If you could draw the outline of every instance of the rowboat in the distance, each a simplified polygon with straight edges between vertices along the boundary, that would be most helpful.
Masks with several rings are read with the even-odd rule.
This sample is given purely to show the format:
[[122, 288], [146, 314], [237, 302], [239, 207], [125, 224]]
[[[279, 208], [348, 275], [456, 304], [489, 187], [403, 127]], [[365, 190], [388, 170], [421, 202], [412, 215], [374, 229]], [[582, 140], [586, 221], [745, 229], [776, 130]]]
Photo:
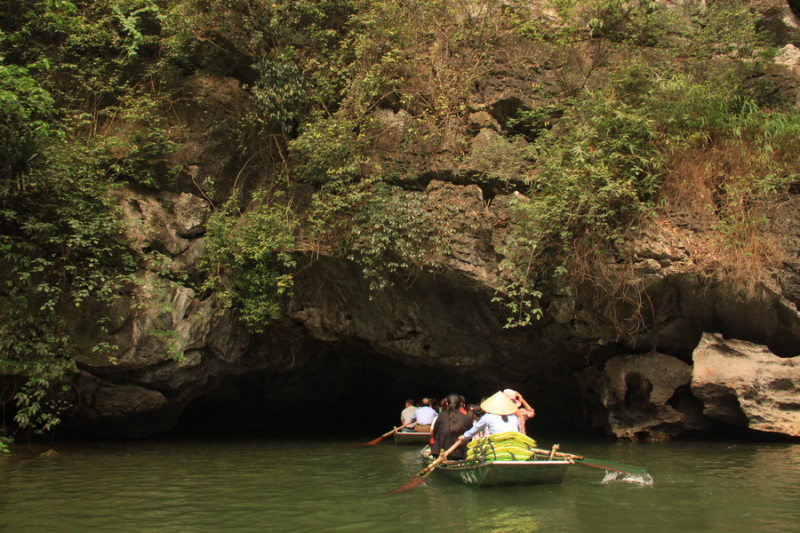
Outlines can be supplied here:
[[428, 444], [431, 438], [430, 433], [414, 432], [415, 431], [401, 432], [399, 431], [394, 433], [394, 440], [396, 444], [414, 444], [421, 445]]

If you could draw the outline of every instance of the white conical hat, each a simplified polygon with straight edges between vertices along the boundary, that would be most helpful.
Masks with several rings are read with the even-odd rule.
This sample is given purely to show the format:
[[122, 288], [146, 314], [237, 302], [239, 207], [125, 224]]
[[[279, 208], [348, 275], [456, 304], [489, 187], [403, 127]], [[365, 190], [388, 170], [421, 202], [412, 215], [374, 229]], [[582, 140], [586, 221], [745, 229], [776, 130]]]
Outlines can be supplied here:
[[518, 409], [517, 405], [513, 402], [502, 392], [498, 392], [480, 404], [481, 408], [487, 413], [498, 415], [510, 415], [516, 413]]

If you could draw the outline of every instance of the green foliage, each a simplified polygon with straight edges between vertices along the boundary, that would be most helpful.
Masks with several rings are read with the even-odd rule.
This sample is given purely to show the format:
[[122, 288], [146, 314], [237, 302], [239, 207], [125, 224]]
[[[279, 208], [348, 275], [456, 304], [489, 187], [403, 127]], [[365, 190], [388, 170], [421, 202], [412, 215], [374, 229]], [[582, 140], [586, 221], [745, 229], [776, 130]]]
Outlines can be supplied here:
[[721, 55], [737, 59], [748, 59], [752, 57], [757, 48], [765, 46], [765, 40], [758, 29], [758, 20], [757, 15], [751, 7], [741, 0], [736, 0], [729, 2], [713, 2], [706, 11], [696, 17], [701, 24], [700, 30], [692, 36], [693, 42], [689, 50], [690, 55], [703, 59], [708, 59], [716, 55]]
[[526, 325], [532, 317], [540, 318], [541, 312], [534, 302], [542, 293], [534, 287], [543, 277], [542, 268], [550, 268], [552, 257], [563, 262], [570, 253], [576, 239], [600, 244], [621, 242], [625, 225], [631, 219], [648, 213], [665, 156], [658, 149], [659, 134], [655, 122], [645, 110], [622, 100], [613, 91], [581, 101], [561, 118], [558, 126], [538, 138], [535, 145], [539, 155], [539, 165], [530, 180], [531, 192], [530, 198], [516, 204], [521, 220], [520, 231], [507, 240], [505, 265], [509, 281], [499, 287], [507, 301], [513, 317], [509, 319], [509, 326]]
[[293, 50], [303, 50], [308, 57], [309, 75], [317, 70], [313, 67], [314, 61], [331, 50], [336, 50], [343, 28], [357, 3], [353, 0], [233, 0], [222, 2], [203, 0], [192, 0], [183, 2], [170, 2], [163, 18], [166, 36], [163, 42], [167, 56], [181, 64], [194, 64], [226, 74], [232, 66], [256, 65]]
[[550, 0], [543, 3], [543, 7], [554, 11], [558, 17], [557, 22], [543, 18], [522, 21], [516, 29], [517, 33], [534, 41], [555, 43], [561, 46], [594, 38], [605, 37], [615, 41], [641, 45], [651, 45], [655, 43], [658, 32], [660, 8], [660, 3], [655, 0], [643, 0], [636, 2], [627, 2], [620, 0]]
[[527, 142], [522, 135], [509, 140], [499, 135], [491, 135], [482, 142], [474, 142], [470, 155], [465, 162], [468, 169], [480, 172], [486, 177], [481, 180], [488, 181], [499, 180], [503, 185], [508, 185], [512, 182], [521, 182], [525, 180], [526, 175], [537, 155], [534, 146]]
[[243, 212], [237, 207], [233, 199], [213, 214], [209, 220], [205, 243], [205, 253], [201, 266], [209, 275], [203, 288], [215, 290], [226, 307], [234, 306], [240, 310], [242, 319], [251, 331], [262, 332], [271, 320], [278, 318], [280, 310], [278, 298], [291, 290], [293, 277], [290, 270], [296, 264], [289, 252], [294, 241], [293, 232], [295, 223], [288, 205], [278, 203], [284, 197], [281, 192], [262, 191], [255, 194], [249, 208]]
[[348, 225], [352, 216], [371, 196], [374, 183], [380, 180], [380, 175], [373, 174], [368, 167], [369, 160], [363, 153], [364, 135], [358, 133], [356, 123], [339, 115], [329, 118], [321, 117], [306, 126], [299, 137], [289, 144], [296, 163], [294, 170], [298, 180], [316, 186], [309, 219], [317, 234], [336, 238], [342, 225]]
[[132, 132], [122, 131], [119, 136], [111, 136], [89, 143], [93, 150], [104, 164], [108, 178], [115, 181], [132, 183], [156, 190], [163, 190], [175, 185], [175, 178], [183, 167], [179, 165], [167, 165], [167, 158], [176, 150], [178, 145], [174, 140], [174, 133], [164, 124], [164, 120], [159, 115], [158, 105], [145, 97], [146, 103], [141, 100], [131, 109], [122, 109], [121, 114], [127, 119], [126, 128]]
[[[405, 2], [390, 0], [382, 2], [360, 2], [345, 27], [347, 31], [340, 44], [342, 52], [338, 57], [320, 57], [331, 68], [314, 71], [326, 75], [333, 74], [342, 97], [335, 111], [328, 106], [311, 115], [289, 146], [296, 178], [315, 187], [309, 218], [319, 239], [348, 251], [354, 234], [370, 228], [353, 225], [367, 213], [383, 221], [388, 226], [370, 238], [358, 237], [360, 249], [351, 256], [363, 262], [368, 275], [381, 280], [390, 273], [415, 270], [425, 264], [423, 240], [443, 235], [440, 225], [430, 236], [422, 238], [416, 227], [400, 221], [390, 224], [391, 213], [385, 210], [389, 199], [404, 197], [401, 193], [380, 189], [380, 184], [391, 180], [402, 181], [402, 177], [382, 169], [375, 144], [386, 129], [369, 115], [389, 97], [403, 108], [415, 110], [413, 121], [401, 134], [404, 142], [429, 150], [449, 138], [457, 137], [465, 129], [467, 101], [476, 80], [486, 67], [493, 46], [503, 31], [503, 15], [505, 8], [501, 2], [487, 2], [476, 8], [470, 2], [420, 1]], [[515, 164], [527, 155], [522, 143], [512, 143], [509, 149], [500, 154], [494, 145], [479, 157], [487, 165], [502, 160], [504, 168], [484, 168], [489, 179], [511, 180], [520, 176]], [[381, 260], [386, 260], [385, 271], [381, 276], [377, 270]], [[415, 205], [414, 195], [409, 193], [409, 207]], [[401, 207], [396, 216], [402, 218], [406, 212]], [[320, 86], [321, 80], [315, 77], [314, 88]], [[335, 94], [332, 89], [324, 89], [325, 94]]]
[[67, 395], [70, 391], [70, 386], [66, 385], [58, 386], [65, 381], [68, 371], [75, 371], [74, 367], [49, 363], [42, 364], [39, 360], [40, 367], [32, 371], [30, 368], [26, 369], [29, 376], [28, 380], [14, 398], [18, 408], [14, 420], [21, 429], [32, 429], [37, 433], [52, 431], [60, 422], [60, 416], [70, 405]]
[[373, 290], [379, 290], [386, 285], [391, 275], [402, 275], [410, 278], [423, 270], [436, 270], [449, 249], [450, 235], [448, 206], [423, 206], [424, 194], [384, 186], [383, 170], [364, 155], [365, 138], [369, 136], [363, 129], [360, 133], [353, 122], [336, 115], [330, 118], [322, 118], [310, 124], [290, 146], [297, 161], [296, 170], [298, 179], [318, 187], [313, 197], [309, 219], [318, 238], [325, 240], [337, 247], [350, 259], [360, 264]]
[[276, 126], [287, 135], [293, 134], [301, 112], [305, 110], [308, 100], [306, 83], [297, 64], [289, 55], [272, 60], [265, 59], [254, 65], [260, 76], [251, 93], [268, 125]]
[[296, 158], [295, 172], [300, 181], [319, 186], [334, 182], [355, 183], [364, 175], [364, 165], [367, 159], [361, 154], [363, 138], [359, 136], [355, 122], [338, 115], [330, 118], [321, 117], [305, 127], [302, 133], [290, 146]]
[[537, 252], [539, 244], [539, 229], [531, 219], [523, 217], [521, 221], [521, 227], [507, 238], [503, 251], [506, 256], [500, 265], [501, 275], [495, 280], [497, 284], [496, 294], [492, 301], [502, 303], [506, 308], [509, 314], [504, 327], [509, 328], [530, 325], [533, 319], [540, 320], [543, 315], [541, 308], [538, 303], [543, 294], [537, 287], [541, 280], [542, 276], [539, 270], [542, 260]]
[[30, 75], [31, 71], [48, 66], [44, 61], [24, 67], [4, 64], [2, 56], [0, 56], [0, 176], [5, 184], [14, 181], [18, 190], [24, 190], [26, 186], [26, 179], [36, 161], [42, 155], [43, 139], [49, 134], [50, 128], [47, 118], [52, 112], [53, 100], [49, 93]]
[[120, 237], [122, 227], [107, 202], [103, 188], [94, 181], [90, 169], [77, 166], [75, 160], [66, 158], [52, 147], [47, 167], [28, 173], [28, 184], [24, 190], [18, 189], [13, 182], [0, 189], [0, 260], [4, 273], [0, 289], [4, 302], [0, 317], [0, 372], [27, 377], [27, 385], [15, 398], [20, 408], [16, 420], [22, 428], [30, 427], [38, 431], [51, 429], [58, 421], [58, 415], [62, 409], [60, 384], [75, 367], [72, 358], [75, 354], [76, 342], [65, 312], [93, 299], [108, 301], [117, 298], [126, 285], [126, 275], [133, 268], [134, 260], [125, 242]]
[[66, 319], [66, 310], [95, 299], [110, 301], [117, 297], [127, 284], [127, 274], [133, 269], [134, 259], [121, 236], [122, 228], [107, 199], [104, 187], [94, 179], [98, 169], [77, 164], [80, 153], [70, 154], [62, 144], [47, 147], [45, 160], [26, 174], [26, 187], [20, 188], [14, 180], [4, 180], [0, 186], [0, 263], [4, 272], [0, 289], [4, 303], [0, 315], [0, 372], [28, 377], [28, 384], [16, 399], [21, 408], [18, 422], [22, 428], [49, 429], [55, 423], [61, 407], [58, 399], [47, 395], [60, 396], [59, 385], [74, 366], [71, 359], [76, 349], [72, 328]]
[[657, 149], [658, 133], [655, 122], [646, 111], [622, 101], [612, 93], [602, 98], [584, 100], [562, 119], [559, 127], [546, 133], [537, 141], [540, 157], [540, 165], [531, 180], [531, 200], [525, 207], [532, 217], [539, 220], [545, 241], [568, 243], [577, 235], [589, 231], [595, 236], [617, 241], [621, 239], [619, 221], [644, 213], [655, 190], [656, 181], [663, 163], [663, 156]]
[[359, 209], [350, 226], [351, 233], [347, 257], [361, 265], [365, 276], [370, 279], [370, 289], [375, 290], [383, 289], [389, 281], [389, 275], [401, 275], [411, 280], [423, 270], [434, 271], [442, 265], [443, 258], [449, 253], [453, 230], [449, 225], [452, 215], [450, 208], [444, 205], [424, 205], [425, 195], [379, 185], [374, 196]]
[[13, 444], [13, 438], [10, 437], [0, 436], [0, 458], [4, 454], [10, 454], [9, 446]]
[[168, 92], [164, 90], [163, 81], [154, 79], [153, 74], [159, 70], [159, 62], [149, 59], [158, 43], [162, 14], [157, 3], [150, 0], [104, 0], [85, 4], [66, 2], [22, 2], [9, 25], [15, 31], [6, 35], [0, 46], [10, 62], [30, 61], [26, 69], [38, 67], [37, 83], [49, 95], [51, 108], [57, 107], [59, 112], [50, 116], [48, 126], [69, 131], [91, 151], [93, 158], [101, 158], [107, 177], [156, 188], [168, 186], [177, 169], [166, 167], [163, 161], [175, 148], [175, 132], [170, 129], [165, 111], [171, 104]]
[[555, 127], [534, 142], [540, 161], [531, 179], [530, 198], [515, 204], [521, 219], [519, 231], [508, 239], [504, 266], [507, 274], [499, 288], [513, 314], [508, 325], [523, 325], [542, 314], [534, 304], [540, 293], [539, 285], [550, 276], [564, 274], [575, 263], [577, 250], [610, 253], [614, 245], [623, 242], [627, 226], [635, 220], [653, 216], [664, 180], [664, 171], [669, 162], [687, 150], [706, 150], [717, 145], [758, 155], [749, 161], [727, 169], [727, 176], [721, 175], [715, 186], [717, 229], [732, 238], [731, 243], [749, 241], [753, 225], [763, 224], [758, 208], [769, 195], [786, 187], [798, 170], [787, 148], [799, 141], [797, 115], [776, 115], [757, 106], [729, 73], [712, 81], [679, 74], [667, 77], [645, 62], [618, 71], [609, 88], [587, 94], [570, 107]]
[[[314, 191], [306, 215], [316, 238], [361, 265], [373, 288], [441, 266], [453, 236], [451, 208], [426, 202], [423, 194], [386, 187], [387, 182], [413, 187], [381, 166], [386, 137], [399, 136], [394, 149], [419, 157], [414, 173], [431, 159], [479, 173], [480, 179], [517, 186], [524, 179], [530, 187], [515, 205], [519, 216], [508, 237], [499, 291], [513, 313], [508, 325], [524, 325], [541, 316], [539, 301], [546, 281], [565, 274], [576, 261], [576, 250], [609, 255], [634, 220], [654, 215], [666, 185], [675, 186], [672, 170], [680, 159], [723, 157], [726, 167], [702, 173], [715, 203], [707, 208], [732, 246], [741, 246], [765, 220], [761, 206], [797, 176], [798, 118], [770, 111], [772, 88], [762, 86], [758, 100], [742, 87], [770, 56], [757, 29], [757, 15], [742, 1], [687, 4], [662, 10], [654, 0], [553, 0], [548, 2], [444, 0], [187, 0], [22, 0], [6, 3], [0, 30], [0, 371], [17, 377], [18, 425], [35, 430], [50, 430], [58, 420], [77, 349], [68, 313], [94, 302], [108, 303], [126, 295], [136, 269], [162, 291], [174, 290], [174, 280], [154, 254], [135, 255], [124, 240], [108, 191], [118, 182], [156, 189], [170, 188], [180, 168], [170, 163], [180, 132], [173, 122], [187, 103], [180, 84], [199, 69], [237, 78], [252, 97], [250, 108], [225, 110], [241, 129], [231, 133], [231, 150], [263, 178], [249, 203], [239, 198], [242, 181], [216, 176], [219, 196], [232, 196], [211, 218], [206, 239], [204, 288], [216, 291], [227, 306], [236, 308], [251, 331], [260, 331], [279, 315], [279, 300], [291, 290], [296, 219], [293, 202], [277, 191], [298, 182]], [[478, 87], [488, 78], [518, 78], [553, 69], [560, 93], [546, 84], [529, 101], [544, 101], [540, 108], [512, 114], [530, 138], [498, 137], [474, 146], [469, 161], [464, 156]], [[391, 131], [371, 118], [378, 107], [406, 110], [409, 123]], [[174, 331], [155, 333], [177, 358], [182, 344]], [[615, 69], [608, 64], [619, 57], [631, 66]], [[94, 349], [110, 353], [114, 347], [99, 342]], [[558, 18], [535, 15], [553, 7]]]
[[[0, 25], [0, 65], [0, 271], [0, 373], [21, 386], [11, 399], [17, 406], [15, 421], [20, 429], [37, 432], [52, 431], [71, 398], [69, 376], [76, 370], [75, 359], [86, 346], [76, 338], [74, 314], [85, 306], [110, 305], [116, 298], [126, 298], [139, 259], [123, 236], [124, 231], [108, 191], [116, 180], [157, 187], [169, 182], [171, 171], [163, 161], [175, 145], [164, 116], [167, 103], [157, 81], [142, 78], [152, 74], [146, 60], [157, 40], [159, 9], [155, 2], [133, 0], [78, 2], [52, 0], [45, 2], [15, 2]], [[109, 356], [116, 347], [97, 341], [92, 350]], [[108, 317], [98, 323], [103, 329]]]

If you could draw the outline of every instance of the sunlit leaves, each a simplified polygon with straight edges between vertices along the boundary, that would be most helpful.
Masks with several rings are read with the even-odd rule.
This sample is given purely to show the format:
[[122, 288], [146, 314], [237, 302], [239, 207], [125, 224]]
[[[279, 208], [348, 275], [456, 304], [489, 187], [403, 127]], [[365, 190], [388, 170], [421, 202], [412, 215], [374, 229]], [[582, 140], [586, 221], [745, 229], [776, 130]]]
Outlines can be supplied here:
[[263, 191], [256, 194], [249, 208], [242, 212], [232, 200], [212, 215], [208, 223], [202, 267], [209, 275], [203, 287], [216, 291], [226, 307], [235, 306], [250, 331], [260, 332], [280, 314], [280, 296], [291, 290], [293, 280], [292, 269], [296, 262], [289, 253], [294, 241], [294, 221], [287, 206], [280, 201], [283, 194]]
[[392, 274], [410, 280], [423, 271], [435, 271], [441, 267], [445, 256], [449, 253], [453, 232], [450, 224], [454, 215], [447, 205], [424, 205], [424, 194], [379, 186], [374, 196], [356, 211], [350, 225], [351, 234], [347, 244], [347, 257], [361, 265], [365, 276], [370, 280], [370, 289], [377, 290], [389, 284]]

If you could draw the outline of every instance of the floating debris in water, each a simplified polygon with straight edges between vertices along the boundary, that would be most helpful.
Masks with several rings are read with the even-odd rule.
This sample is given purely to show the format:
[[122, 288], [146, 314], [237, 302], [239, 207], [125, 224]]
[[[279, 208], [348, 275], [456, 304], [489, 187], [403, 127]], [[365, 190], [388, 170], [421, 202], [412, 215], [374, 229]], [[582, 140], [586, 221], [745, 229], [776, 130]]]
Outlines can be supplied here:
[[637, 484], [643, 486], [652, 486], [654, 482], [653, 478], [648, 473], [636, 474], [617, 471], [606, 471], [606, 473], [602, 483], [605, 484], [615, 481], [627, 482]]

